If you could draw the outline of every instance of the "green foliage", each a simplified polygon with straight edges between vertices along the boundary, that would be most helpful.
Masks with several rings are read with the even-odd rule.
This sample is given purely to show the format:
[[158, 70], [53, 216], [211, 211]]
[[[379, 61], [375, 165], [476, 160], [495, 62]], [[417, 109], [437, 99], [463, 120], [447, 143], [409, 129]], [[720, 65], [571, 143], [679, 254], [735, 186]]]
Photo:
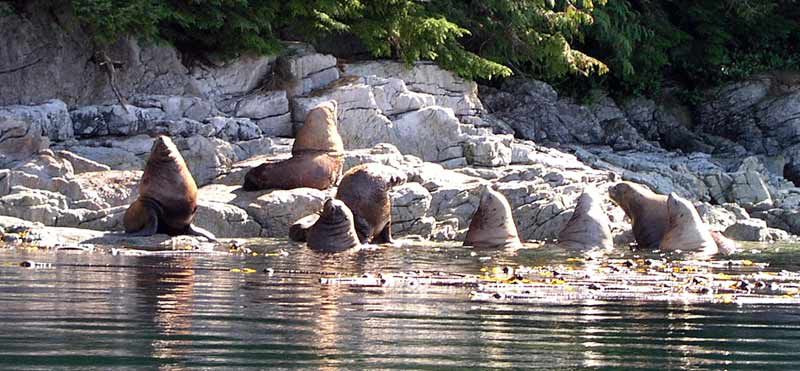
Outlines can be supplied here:
[[612, 77], [603, 82], [620, 94], [655, 94], [664, 80], [671, 80], [690, 90], [701, 89], [769, 70], [781, 68], [798, 68], [798, 46], [800, 42], [800, 13], [797, 0], [610, 0], [608, 5], [594, 13], [595, 21], [585, 41], [586, 49], [609, 65]]
[[243, 52], [273, 53], [281, 49], [281, 40], [301, 40], [313, 42], [333, 33], [355, 35], [374, 57], [393, 58], [409, 63], [419, 60], [432, 60], [464, 77], [489, 79], [517, 74], [542, 79], [562, 87], [581, 90], [606, 89], [617, 95], [657, 93], [666, 80], [684, 87], [688, 90], [699, 89], [771, 69], [800, 67], [800, 0], [284, 0], [58, 0], [71, 4], [77, 16], [92, 34], [98, 46], [108, 45], [125, 36], [168, 41], [185, 52], [231, 55]]
[[578, 1], [526, 0], [441, 0], [429, 2], [428, 7], [470, 31], [470, 35], [463, 41], [469, 50], [482, 57], [505, 64], [518, 73], [530, 75], [546, 79], [560, 77], [570, 73], [578, 73], [586, 75], [595, 72], [605, 73], [606, 68], [603, 63], [571, 47], [570, 42], [583, 36], [580, 32], [581, 27], [592, 23], [591, 13], [596, 5], [601, 5], [605, 1], [582, 0]]

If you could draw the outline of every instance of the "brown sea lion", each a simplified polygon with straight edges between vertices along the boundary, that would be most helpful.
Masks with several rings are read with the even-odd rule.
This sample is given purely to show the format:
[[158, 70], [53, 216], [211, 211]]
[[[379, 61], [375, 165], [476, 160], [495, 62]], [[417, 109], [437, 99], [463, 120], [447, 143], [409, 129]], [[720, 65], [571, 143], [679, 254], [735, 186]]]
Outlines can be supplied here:
[[693, 204], [689, 201], [681, 197], [674, 193], [670, 193], [667, 201], [668, 219], [668, 228], [660, 243], [660, 249], [664, 251], [685, 251], [700, 252], [706, 255], [712, 255], [718, 252], [717, 244], [709, 230], [708, 226], [703, 222]]
[[341, 176], [344, 150], [342, 140], [337, 130], [336, 104], [332, 100], [319, 105], [308, 113], [303, 127], [298, 130], [292, 150], [292, 157], [284, 161], [265, 163], [253, 168], [246, 174], [243, 189], [247, 191], [252, 191], [270, 189], [291, 189], [305, 187], [309, 187], [323, 190], [335, 185]]
[[567, 249], [582, 250], [586, 250], [609, 249], [613, 248], [613, 240], [609, 226], [609, 220], [602, 206], [600, 197], [594, 189], [586, 189], [578, 199], [572, 216], [558, 236], [559, 245]]
[[657, 249], [666, 230], [669, 221], [667, 207], [667, 196], [660, 195], [653, 192], [645, 186], [629, 182], [621, 182], [609, 188], [609, 197], [622, 208], [631, 221], [634, 236], [640, 248], [649, 249]]
[[158, 233], [164, 233], [170, 235], [178, 235], [185, 234], [202, 236], [215, 241], [213, 234], [192, 224], [197, 207], [197, 186], [183, 158], [170, 138], [160, 135], [154, 142], [139, 186], [139, 197], [126, 211], [123, 222], [126, 233], [138, 236], [148, 236]]
[[347, 250], [359, 246], [360, 242], [354, 226], [354, 218], [352, 213], [345, 203], [339, 200], [329, 199], [325, 203], [321, 213], [315, 223], [309, 227], [306, 233], [307, 244], [311, 249], [328, 252], [337, 252]]
[[406, 182], [406, 176], [392, 167], [376, 163], [369, 163], [353, 167], [344, 174], [337, 190], [336, 198], [343, 201], [350, 209], [354, 215], [355, 227], [361, 243], [393, 243], [391, 232], [391, 200], [389, 193], [392, 187]]
[[501, 247], [518, 248], [522, 246], [511, 211], [510, 205], [504, 196], [487, 185], [482, 192], [479, 206], [472, 217], [463, 245], [479, 248]]

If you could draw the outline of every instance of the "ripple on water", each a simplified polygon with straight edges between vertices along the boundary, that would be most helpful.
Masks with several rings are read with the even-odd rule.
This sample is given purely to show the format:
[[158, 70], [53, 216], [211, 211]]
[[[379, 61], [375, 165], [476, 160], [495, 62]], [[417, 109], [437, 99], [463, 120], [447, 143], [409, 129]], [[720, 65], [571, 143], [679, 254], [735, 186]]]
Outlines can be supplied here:
[[[660, 369], [675, 368], [752, 368], [787, 369], [796, 367], [800, 344], [800, 310], [792, 305], [691, 305], [648, 303], [590, 303], [567, 305], [476, 302], [469, 300], [470, 288], [444, 287], [410, 287], [382, 288], [320, 285], [321, 272], [360, 274], [364, 272], [431, 270], [477, 274], [483, 266], [537, 264], [565, 257], [548, 251], [476, 252], [451, 245], [376, 250], [334, 255], [315, 254], [301, 247], [272, 242], [261, 251], [287, 250], [288, 254], [188, 256], [121, 256], [0, 249], [0, 368], [28, 369], [187, 368], [332, 368], [353, 369], [528, 368], [557, 369], [594, 368]], [[25, 259], [55, 264], [52, 269], [26, 270], [14, 266]], [[775, 256], [786, 259], [786, 249]], [[243, 273], [242, 268], [251, 268], [256, 273]], [[788, 254], [796, 262], [800, 253]], [[261, 272], [272, 267], [274, 275]]]

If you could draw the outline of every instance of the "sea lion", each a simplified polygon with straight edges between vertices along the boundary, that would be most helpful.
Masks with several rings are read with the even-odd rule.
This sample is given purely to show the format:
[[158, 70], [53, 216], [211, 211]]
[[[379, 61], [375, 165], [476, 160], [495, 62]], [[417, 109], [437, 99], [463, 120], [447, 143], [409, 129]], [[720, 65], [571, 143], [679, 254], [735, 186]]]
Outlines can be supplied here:
[[307, 242], [307, 230], [317, 222], [319, 218], [319, 214], [315, 213], [315, 214], [308, 215], [299, 219], [292, 224], [289, 229], [289, 239], [296, 242]]
[[717, 244], [709, 230], [708, 226], [703, 222], [693, 204], [689, 201], [681, 197], [674, 193], [670, 193], [667, 201], [668, 219], [668, 228], [660, 243], [660, 249], [664, 251], [697, 251], [709, 255], [717, 254], [718, 250]]
[[558, 235], [559, 245], [567, 249], [582, 250], [610, 249], [613, 248], [613, 240], [609, 226], [609, 220], [602, 207], [600, 197], [594, 189], [585, 189], [578, 199], [572, 216], [565, 226]]
[[342, 140], [337, 130], [336, 104], [332, 101], [327, 101], [319, 105], [308, 113], [303, 127], [298, 130], [292, 150], [292, 157], [284, 161], [264, 163], [252, 169], [246, 174], [243, 189], [247, 191], [252, 191], [270, 189], [290, 189], [308, 187], [324, 190], [336, 184], [342, 173], [344, 147]]
[[202, 236], [215, 241], [214, 235], [207, 231], [192, 224], [197, 207], [197, 186], [183, 158], [170, 138], [165, 136], [160, 136], [155, 139], [139, 185], [139, 197], [126, 211], [123, 222], [126, 233], [138, 236], [148, 236], [158, 233], [164, 233], [170, 235], [179, 235], [184, 234]]
[[345, 203], [339, 200], [331, 199], [327, 199], [317, 220], [306, 232], [307, 244], [311, 249], [328, 252], [338, 252], [350, 249], [359, 246], [360, 242], [354, 226], [354, 218], [352, 213]]
[[500, 247], [517, 248], [522, 246], [511, 211], [510, 205], [504, 196], [486, 185], [482, 192], [479, 206], [472, 217], [463, 245], [478, 248]]
[[645, 186], [629, 182], [621, 182], [609, 188], [609, 197], [622, 208], [631, 221], [634, 236], [640, 248], [649, 249], [657, 249], [666, 230], [669, 221], [667, 207], [667, 196], [660, 195], [653, 192]]
[[392, 167], [376, 163], [369, 163], [356, 166], [347, 171], [342, 178], [337, 191], [336, 198], [343, 201], [350, 209], [354, 216], [355, 227], [361, 243], [393, 243], [391, 232], [391, 199], [388, 194], [392, 187], [406, 182], [406, 176]]

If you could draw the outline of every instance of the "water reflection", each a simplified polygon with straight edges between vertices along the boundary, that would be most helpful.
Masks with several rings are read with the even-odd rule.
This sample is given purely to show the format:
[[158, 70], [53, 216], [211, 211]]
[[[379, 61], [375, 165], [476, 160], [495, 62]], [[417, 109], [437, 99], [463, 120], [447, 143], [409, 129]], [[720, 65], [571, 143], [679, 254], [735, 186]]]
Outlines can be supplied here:
[[[257, 256], [124, 257], [103, 255], [0, 250], [0, 368], [27, 369], [73, 368], [78, 369], [105, 369], [116, 366], [150, 369], [244, 368], [359, 369], [411, 368], [636, 368], [645, 369], [758, 367], [768, 369], [792, 369], [800, 348], [800, 309], [782, 306], [742, 306], [584, 302], [576, 305], [486, 303], [469, 301], [469, 288], [435, 287], [410, 287], [376, 288], [321, 285], [318, 280], [325, 272], [356, 273], [384, 271], [440, 270], [477, 274], [483, 266], [536, 265], [555, 259], [551, 250], [534, 249], [515, 252], [470, 250], [448, 245], [368, 250], [336, 255], [314, 253], [301, 246], [276, 243]], [[65, 265], [49, 270], [23, 270], [13, 264], [27, 259]], [[268, 267], [274, 271], [273, 276], [261, 272]]]

